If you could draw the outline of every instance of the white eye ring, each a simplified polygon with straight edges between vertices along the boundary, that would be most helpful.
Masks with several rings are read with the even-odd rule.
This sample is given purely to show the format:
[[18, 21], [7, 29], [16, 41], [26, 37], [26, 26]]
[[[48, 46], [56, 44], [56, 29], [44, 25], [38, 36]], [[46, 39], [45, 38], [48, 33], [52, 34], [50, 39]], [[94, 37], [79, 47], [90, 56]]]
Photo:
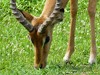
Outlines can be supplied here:
[[43, 38], [43, 43], [42, 47], [44, 47], [44, 45], [48, 43], [50, 39], [50, 37], [48, 36], [45, 37], [47, 38]]
[[45, 43], [45, 38], [43, 38], [43, 42], [42, 47], [44, 47]]

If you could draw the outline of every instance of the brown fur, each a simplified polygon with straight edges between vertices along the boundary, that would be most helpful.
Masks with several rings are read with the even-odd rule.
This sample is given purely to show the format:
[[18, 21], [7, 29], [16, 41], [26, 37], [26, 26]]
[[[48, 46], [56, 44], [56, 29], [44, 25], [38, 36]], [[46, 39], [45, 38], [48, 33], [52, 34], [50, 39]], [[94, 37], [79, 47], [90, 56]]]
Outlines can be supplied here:
[[[48, 53], [49, 50], [52, 37], [52, 28], [54, 28], [49, 26], [46, 30], [45, 33], [41, 34], [38, 34], [37, 29], [38, 31], [38, 26], [44, 22], [44, 20], [48, 18], [53, 11], [55, 3], [56, 3], [56, 0], [46, 0], [44, 8], [41, 15], [39, 16], [41, 17], [34, 17], [31, 15], [23, 11], [24, 12], [22, 12], [27, 19], [28, 20], [32, 23], [32, 25], [36, 27], [35, 30], [36, 31], [34, 31], [30, 33], [29, 32], [32, 41], [34, 45], [35, 49], [34, 51], [35, 55], [34, 65], [36, 68], [41, 67], [39, 68], [44, 68], [46, 65]], [[71, 56], [74, 51], [74, 44], [75, 28], [76, 22], [77, 6], [78, 0], [70, 0], [70, 3], [71, 7], [70, 5], [71, 16], [71, 20], [70, 35], [69, 42], [66, 54], [64, 58], [66, 62], [68, 62]], [[91, 33], [91, 47], [90, 56], [89, 63], [93, 63], [95, 62], [96, 52], [96, 48], [95, 33], [95, 29], [94, 25], [95, 21], [96, 3], [96, 0], [89, 0], [88, 12], [90, 17]], [[48, 36], [50, 37], [50, 41], [45, 45], [43, 47], [43, 39], [47, 38], [45, 37]], [[62, 2], [61, 8], [65, 8], [65, 7], [69, 0], [61, 0]], [[92, 57], [93, 59], [93, 60], [91, 59]]]

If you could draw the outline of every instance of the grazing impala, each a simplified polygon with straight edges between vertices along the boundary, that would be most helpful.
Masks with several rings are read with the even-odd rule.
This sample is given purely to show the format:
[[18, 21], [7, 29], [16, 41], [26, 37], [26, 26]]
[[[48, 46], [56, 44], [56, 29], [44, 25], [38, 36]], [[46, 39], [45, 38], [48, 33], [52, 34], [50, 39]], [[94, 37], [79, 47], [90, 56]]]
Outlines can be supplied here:
[[[63, 20], [64, 9], [69, 0], [46, 0], [44, 8], [40, 16], [41, 17], [35, 17], [31, 15], [26, 12], [22, 11], [18, 9], [17, 10], [16, 4], [16, 0], [11, 0], [11, 8], [14, 15], [15, 15], [17, 19], [29, 32], [30, 37], [33, 44], [35, 48], [34, 52], [35, 54], [34, 67], [36, 68], [41, 67], [39, 68], [43, 68], [47, 65], [46, 64], [48, 53], [50, 46], [52, 38], [53, 26], [54, 28], [55, 23], [56, 23]], [[69, 62], [71, 56], [74, 51], [74, 35], [75, 31], [76, 19], [77, 10], [78, 0], [70, 0], [70, 8], [71, 16], [71, 20], [70, 35], [69, 42], [68, 46], [67, 51], [63, 59], [64, 59], [65, 62]], [[95, 33], [95, 29], [94, 24], [95, 26], [95, 18], [96, 6], [96, 2], [98, 1], [94, 0], [89, 0], [88, 11], [90, 19], [91, 31], [91, 47], [89, 61], [90, 64], [94, 63], [96, 58], [96, 48]]]

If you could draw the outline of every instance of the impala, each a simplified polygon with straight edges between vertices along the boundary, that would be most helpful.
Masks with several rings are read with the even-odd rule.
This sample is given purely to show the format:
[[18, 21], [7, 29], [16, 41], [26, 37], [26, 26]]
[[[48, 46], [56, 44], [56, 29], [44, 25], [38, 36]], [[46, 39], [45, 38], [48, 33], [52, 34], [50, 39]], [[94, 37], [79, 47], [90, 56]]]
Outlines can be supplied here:
[[[44, 68], [46, 65], [48, 53], [49, 51], [52, 38], [52, 34], [54, 25], [59, 22], [63, 20], [64, 9], [69, 0], [46, 0], [45, 5], [42, 12], [40, 16], [38, 17], [33, 16], [26, 12], [18, 9], [16, 5], [16, 0], [11, 0], [11, 7], [12, 11], [16, 18], [29, 32], [30, 37], [35, 49], [34, 52], [35, 53], [34, 66], [36, 68]], [[64, 59], [65, 62], [69, 62], [71, 56], [74, 51], [74, 38], [75, 30], [76, 20], [77, 10], [78, 0], [70, 0], [70, 7], [71, 19], [70, 23], [71, 22], [70, 32], [70, 36], [67, 50], [65, 55], [63, 59]], [[88, 9], [88, 13], [90, 18], [91, 32], [91, 48], [90, 52], [89, 63], [91, 64], [95, 63], [96, 57], [96, 49], [95, 32], [95, 18], [96, 6], [96, 2], [98, 1], [94, 0], [89, 0]]]

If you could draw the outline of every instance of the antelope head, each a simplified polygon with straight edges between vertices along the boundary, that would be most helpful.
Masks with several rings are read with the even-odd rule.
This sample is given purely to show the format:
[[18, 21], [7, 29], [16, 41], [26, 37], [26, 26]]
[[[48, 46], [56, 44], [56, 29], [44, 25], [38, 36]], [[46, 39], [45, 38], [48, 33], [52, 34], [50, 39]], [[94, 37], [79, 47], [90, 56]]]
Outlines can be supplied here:
[[[49, 10], [52, 11], [48, 13], [51, 14], [47, 16], [49, 17], [42, 17], [45, 15], [43, 15], [39, 17], [35, 17], [26, 12], [19, 10], [16, 5], [16, 0], [11, 0], [11, 6], [12, 12], [15, 16], [18, 21], [29, 31], [30, 38], [33, 44], [35, 49], [34, 50], [35, 56], [34, 63], [34, 67], [36, 68], [40, 67], [38, 68], [43, 68], [47, 65], [46, 64], [48, 53], [49, 50], [52, 37], [52, 30], [55, 23], [59, 20], [61, 20], [58, 15], [59, 15], [60, 11], [61, 0], [53, 0], [55, 1], [54, 6], [52, 9], [53, 10]], [[45, 6], [44, 11], [46, 11], [46, 7]]]

